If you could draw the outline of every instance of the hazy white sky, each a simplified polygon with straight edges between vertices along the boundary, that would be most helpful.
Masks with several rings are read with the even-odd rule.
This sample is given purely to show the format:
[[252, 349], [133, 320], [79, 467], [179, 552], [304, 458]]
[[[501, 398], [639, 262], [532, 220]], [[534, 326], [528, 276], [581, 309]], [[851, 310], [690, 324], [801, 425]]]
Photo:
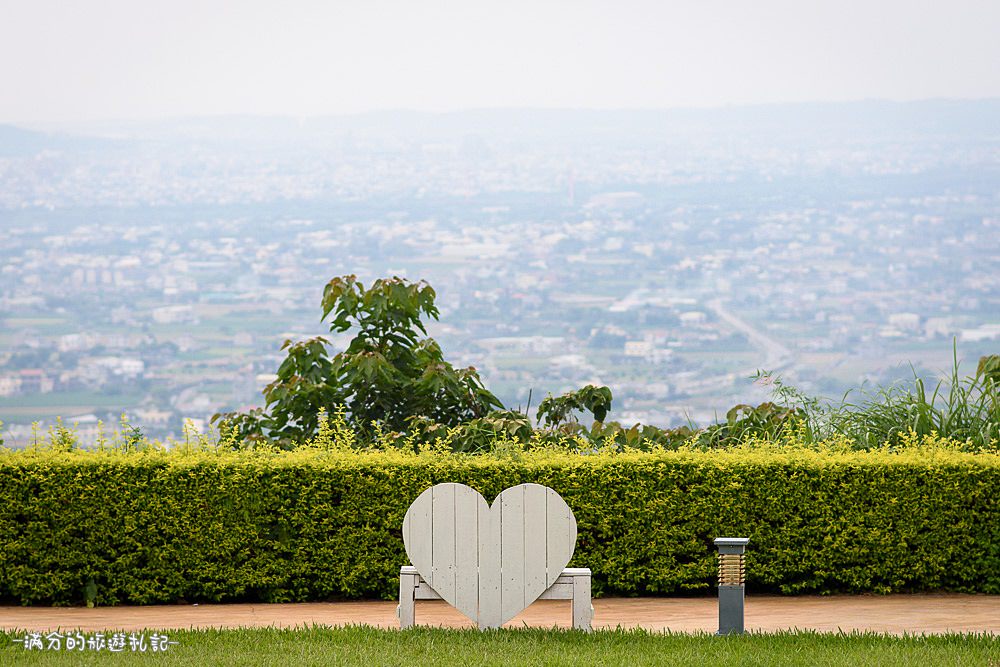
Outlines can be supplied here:
[[22, 123], [229, 113], [311, 115], [391, 108], [438, 110], [491, 107], [651, 108], [819, 100], [1000, 97], [1000, 3], [996, 0], [713, 0], [669, 1], [505, 0], [496, 2], [415, 0], [284, 1], [146, 0], [0, 0], [0, 122]]

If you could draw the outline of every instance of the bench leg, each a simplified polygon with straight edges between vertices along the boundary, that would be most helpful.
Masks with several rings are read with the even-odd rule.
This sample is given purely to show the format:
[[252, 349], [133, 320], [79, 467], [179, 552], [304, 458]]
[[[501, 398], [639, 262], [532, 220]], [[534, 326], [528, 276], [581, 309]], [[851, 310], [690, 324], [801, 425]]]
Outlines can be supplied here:
[[417, 584], [417, 575], [409, 574], [400, 574], [400, 587], [398, 612], [401, 630], [413, 627], [415, 623], [415, 601], [414, 597]]
[[592, 617], [591, 596], [591, 578], [588, 576], [578, 576], [573, 578], [573, 628], [587, 632], [592, 631], [591, 622]]

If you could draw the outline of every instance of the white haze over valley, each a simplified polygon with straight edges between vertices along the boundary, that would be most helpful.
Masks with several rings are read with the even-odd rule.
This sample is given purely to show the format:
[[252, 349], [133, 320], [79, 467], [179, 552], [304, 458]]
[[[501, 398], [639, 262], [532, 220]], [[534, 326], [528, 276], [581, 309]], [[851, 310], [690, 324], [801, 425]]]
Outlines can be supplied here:
[[967, 372], [981, 355], [1000, 352], [1000, 42], [994, 38], [1000, 11], [992, 2], [528, 3], [231, 3], [181, 2], [6, 3], [0, 27], [0, 414], [8, 444], [29, 441], [33, 423], [77, 422], [84, 440], [124, 411], [151, 436], [178, 435], [186, 418], [203, 427], [214, 412], [255, 406], [280, 361], [282, 340], [327, 333], [319, 320], [322, 285], [334, 275], [427, 279], [437, 290], [442, 319], [429, 327], [452, 362], [478, 367], [487, 385], [512, 409], [591, 382], [614, 390], [613, 419], [668, 425], [711, 422], [736, 403], [766, 401], [769, 392], [747, 380], [758, 369], [774, 370], [810, 394], [835, 397], [858, 385], [940, 377], [956, 354]]

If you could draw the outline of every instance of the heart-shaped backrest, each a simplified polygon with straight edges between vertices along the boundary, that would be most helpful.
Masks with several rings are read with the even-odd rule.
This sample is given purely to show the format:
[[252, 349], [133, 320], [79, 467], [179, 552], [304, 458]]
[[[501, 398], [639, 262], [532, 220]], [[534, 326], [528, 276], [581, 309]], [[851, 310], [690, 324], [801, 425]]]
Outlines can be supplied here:
[[406, 553], [421, 576], [443, 599], [483, 627], [498, 627], [535, 601], [558, 577], [573, 555], [577, 534], [576, 520], [568, 505], [553, 489], [537, 484], [523, 484], [504, 490], [490, 507], [477, 491], [462, 484], [438, 484], [426, 490], [412, 503], [404, 518], [403, 535]]

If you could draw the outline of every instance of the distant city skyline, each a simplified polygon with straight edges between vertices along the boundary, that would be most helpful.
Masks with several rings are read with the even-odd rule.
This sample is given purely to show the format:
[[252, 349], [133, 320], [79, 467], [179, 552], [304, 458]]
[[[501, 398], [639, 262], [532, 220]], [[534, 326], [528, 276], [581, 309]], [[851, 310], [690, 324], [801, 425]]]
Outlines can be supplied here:
[[118, 0], [80, 4], [6, 2], [0, 27], [0, 123], [30, 125], [117, 119], [145, 120], [196, 115], [247, 114], [311, 116], [391, 109], [450, 111], [478, 108], [671, 108], [871, 99], [906, 100], [935, 98], [976, 99], [1000, 97], [1000, 43], [993, 35], [1000, 16], [998, 4], [975, 0], [944, 3], [917, 1], [793, 3], [784, 1], [675, 3], [631, 2], [526, 3], [395, 2], [341, 3], [192, 2], [129, 3]]
[[331, 334], [319, 320], [322, 285], [334, 275], [357, 274], [364, 282], [390, 275], [427, 280], [437, 291], [441, 318], [427, 327], [454, 365], [477, 367], [486, 386], [511, 409], [590, 384], [608, 386], [615, 394], [611, 418], [625, 424], [708, 425], [737, 405], [767, 401], [768, 389], [749, 382], [758, 369], [773, 371], [808, 395], [840, 399], [847, 390], [923, 378], [929, 388], [949, 372], [956, 353], [964, 374], [1000, 344], [1000, 137], [995, 133], [1000, 101], [790, 105], [705, 112], [470, 112], [447, 115], [388, 113], [308, 121], [237, 117], [186, 122], [109, 124], [84, 137], [0, 127], [0, 416], [7, 445], [22, 446], [61, 417], [94, 443], [99, 419], [111, 426], [124, 411], [149, 437], [181, 436], [186, 418], [203, 433], [213, 413], [262, 405], [261, 393], [282, 361], [281, 342], [324, 334], [339, 351], [351, 336]]

